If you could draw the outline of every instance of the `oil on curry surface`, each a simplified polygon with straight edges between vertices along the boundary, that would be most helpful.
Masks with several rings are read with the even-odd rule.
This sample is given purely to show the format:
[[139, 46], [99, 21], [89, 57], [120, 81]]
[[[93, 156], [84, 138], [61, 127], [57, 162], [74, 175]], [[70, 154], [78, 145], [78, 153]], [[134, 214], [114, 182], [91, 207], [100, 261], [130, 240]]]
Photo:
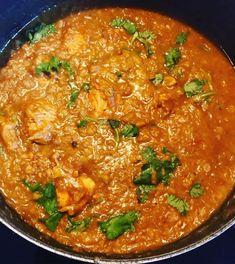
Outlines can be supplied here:
[[72, 15], [50, 25], [43, 24], [30, 31], [28, 35], [29, 41], [13, 53], [8, 63], [0, 72], [0, 120], [1, 126], [0, 147], [0, 188], [9, 203], [21, 216], [28, 223], [62, 243], [71, 246], [77, 251], [103, 252], [107, 254], [139, 252], [157, 248], [183, 237], [200, 225], [218, 208], [233, 188], [235, 180], [235, 143], [234, 130], [235, 116], [234, 69], [213, 44], [189, 27], [162, 15], [141, 10], [116, 8], [91, 10]]

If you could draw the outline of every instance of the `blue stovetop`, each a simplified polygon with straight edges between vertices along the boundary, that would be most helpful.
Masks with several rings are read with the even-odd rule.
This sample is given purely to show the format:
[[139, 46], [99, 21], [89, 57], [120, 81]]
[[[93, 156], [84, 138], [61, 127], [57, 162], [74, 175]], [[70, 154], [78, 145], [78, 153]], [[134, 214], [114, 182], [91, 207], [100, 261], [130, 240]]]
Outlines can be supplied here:
[[[15, 234], [2, 225], [0, 223], [0, 241], [1, 249], [0, 260], [6, 260], [0, 263], [5, 264], [77, 264], [80, 262], [68, 259], [61, 256], [58, 256], [43, 249], [39, 248]], [[203, 246], [185, 254], [171, 259], [159, 262], [157, 263], [166, 264], [235, 264], [235, 228], [231, 228], [223, 234], [212, 241]]]

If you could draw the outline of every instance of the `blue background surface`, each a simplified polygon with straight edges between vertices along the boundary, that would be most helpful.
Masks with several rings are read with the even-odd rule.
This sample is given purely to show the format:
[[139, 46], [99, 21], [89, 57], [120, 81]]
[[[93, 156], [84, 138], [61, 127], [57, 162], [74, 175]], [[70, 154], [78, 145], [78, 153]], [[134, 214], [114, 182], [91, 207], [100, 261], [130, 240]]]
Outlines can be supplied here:
[[[187, 18], [187, 23], [192, 24], [198, 29], [208, 33], [207, 35], [212, 39], [216, 38], [219, 43], [224, 43], [223, 46], [232, 58], [235, 59], [235, 0], [177, 0], [147, 0], [150, 1], [161, 1], [170, 6], [184, 9], [186, 4], [191, 6], [185, 15]], [[0, 242], [1, 248], [0, 263], [13, 264], [66, 264], [71, 264], [80, 263], [77, 261], [73, 261], [46, 251], [43, 249], [39, 248], [15, 234], [0, 223]], [[0, 0], [0, 50], [10, 37], [11, 37], [28, 21], [43, 10], [45, 6], [60, 2], [63, 0]], [[231, 228], [220, 236], [209, 243], [199, 248], [180, 256], [160, 262], [163, 264], [218, 264], [235, 264], [235, 228]], [[213, 23], [207, 23], [207, 13], [213, 19]], [[17, 8], [13, 5], [17, 3]], [[222, 29], [218, 31], [218, 26]], [[225, 44], [222, 40], [227, 40]], [[9, 24], [9, 17], [11, 22]], [[29, 13], [27, 10], [31, 10]]]
[[[0, 223], [0, 244], [1, 246], [0, 263], [5, 264], [77, 264], [81, 262], [76, 261], [65, 258], [61, 256], [58, 256], [43, 249], [39, 248], [15, 234], [2, 225]], [[235, 264], [235, 228], [231, 228], [223, 234], [207, 244], [196, 249], [180, 256], [175, 257], [171, 259], [162, 261], [157, 263], [166, 264]]]

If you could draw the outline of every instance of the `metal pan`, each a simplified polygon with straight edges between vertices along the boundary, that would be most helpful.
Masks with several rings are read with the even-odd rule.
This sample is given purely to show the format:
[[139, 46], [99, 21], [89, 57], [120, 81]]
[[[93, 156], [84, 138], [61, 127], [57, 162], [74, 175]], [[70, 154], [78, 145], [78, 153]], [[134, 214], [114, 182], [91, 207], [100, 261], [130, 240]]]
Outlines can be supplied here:
[[[210, 39], [225, 52], [231, 62], [235, 60], [235, 37], [230, 33], [235, 32], [234, 15], [235, 17], [235, 2], [232, 0], [223, 1], [217, 0], [205, 0], [190, 1], [182, 0], [178, 1], [170, 0], [148, 0], [144, 1], [130, 0], [129, 1], [123, 0], [116, 1], [112, 0], [51, 0], [26, 0], [18, 1], [11, 0], [10, 2], [0, 4], [1, 9], [0, 14], [0, 50], [0, 67], [4, 66], [8, 59], [12, 50], [17, 48], [26, 41], [25, 37], [28, 30], [41, 22], [50, 23], [62, 18], [71, 13], [90, 8], [99, 7], [134, 7], [147, 9], [165, 14], [180, 20], [198, 30]], [[82, 253], [76, 253], [70, 248], [57, 242], [41, 233], [24, 222], [14, 210], [8, 206], [2, 195], [0, 195], [0, 221], [14, 232], [38, 246], [55, 253], [66, 257], [91, 263], [144, 263], [162, 260], [168, 258], [185, 253], [206, 243], [222, 233], [235, 223], [235, 189], [223, 204], [220, 209], [216, 211], [210, 219], [196, 230], [187, 236], [171, 244], [165, 246], [159, 249], [138, 254], [114, 255], [107, 256], [102, 254]], [[12, 13], [16, 14], [13, 18]]]

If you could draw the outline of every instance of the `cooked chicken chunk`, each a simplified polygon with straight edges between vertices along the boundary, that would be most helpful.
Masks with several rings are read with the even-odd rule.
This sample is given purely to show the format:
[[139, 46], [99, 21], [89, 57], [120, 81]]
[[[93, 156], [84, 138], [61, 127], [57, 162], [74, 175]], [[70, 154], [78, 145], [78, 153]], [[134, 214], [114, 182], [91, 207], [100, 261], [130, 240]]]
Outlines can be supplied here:
[[80, 176], [80, 177], [76, 179], [72, 178], [56, 178], [55, 182], [57, 198], [59, 209], [62, 212], [66, 212], [70, 215], [73, 215], [83, 210], [86, 205], [91, 199], [94, 193], [95, 189], [95, 183], [90, 177], [84, 176]]
[[79, 51], [85, 47], [86, 41], [83, 35], [77, 32], [71, 32], [71, 34], [66, 34], [65, 36], [65, 40], [64, 44], [70, 53], [75, 54], [79, 52]]
[[102, 91], [93, 89], [89, 94], [89, 100], [91, 105], [91, 109], [94, 113], [94, 116], [97, 117], [102, 116], [104, 113], [108, 108], [107, 101], [105, 96], [103, 92]]
[[21, 141], [18, 129], [16, 123], [10, 122], [12, 123], [6, 123], [2, 124], [2, 129], [1, 134], [4, 141], [9, 149], [14, 150], [15, 150], [20, 147], [21, 143]]
[[52, 138], [54, 131], [54, 126], [53, 122], [55, 121], [56, 117], [56, 111], [53, 106], [51, 106], [48, 102], [44, 101], [39, 101], [32, 104], [27, 108], [26, 113], [28, 120], [28, 129], [30, 137], [29, 139], [34, 142], [40, 144], [49, 144], [52, 139]]

